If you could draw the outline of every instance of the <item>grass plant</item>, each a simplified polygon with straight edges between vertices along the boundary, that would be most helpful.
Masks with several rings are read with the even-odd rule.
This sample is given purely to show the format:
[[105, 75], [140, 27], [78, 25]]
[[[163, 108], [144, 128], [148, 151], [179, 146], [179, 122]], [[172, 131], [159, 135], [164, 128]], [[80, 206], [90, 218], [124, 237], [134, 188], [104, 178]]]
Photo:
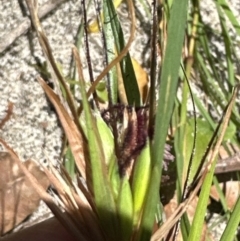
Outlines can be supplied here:
[[[85, 48], [88, 43], [88, 37], [92, 30], [100, 31], [103, 40], [105, 65], [100, 75], [94, 80], [93, 75], [94, 68], [91, 64], [91, 52], [87, 47], [86, 59], [89, 63], [89, 82], [84, 77], [82, 67], [83, 56], [79, 56], [79, 49], [73, 45], [74, 67], [71, 86], [59, 70], [45, 32], [38, 18], [36, 1], [26, 0], [37, 35], [47, 62], [55, 86], [53, 91], [41, 77], [37, 79], [55, 108], [66, 137], [66, 151], [63, 156], [68, 159], [68, 165], [57, 170], [53, 167], [49, 170], [44, 170], [57, 191], [54, 197], [45, 192], [30, 173], [24, 171], [56, 217], [78, 240], [124, 240], [128, 241], [163, 240], [180, 240], [179, 235], [185, 240], [210, 240], [203, 228], [210, 194], [210, 188], [213, 182], [214, 170], [220, 147], [228, 142], [238, 145], [236, 132], [239, 128], [240, 119], [235, 101], [239, 89], [235, 66], [237, 59], [228, 29], [229, 23], [239, 36], [240, 26], [225, 0], [215, 0], [220, 23], [225, 55], [227, 65], [225, 73], [226, 78], [222, 78], [221, 70], [216, 67], [218, 63], [212, 52], [209, 31], [202, 19], [198, 0], [184, 0], [160, 1], [160, 6], [156, 0], [150, 5], [145, 1], [140, 1], [148, 17], [152, 18], [151, 43], [151, 61], [148, 97], [143, 100], [129, 50], [134, 38], [136, 22], [134, 1], [126, 0], [131, 26], [129, 39], [125, 40], [115, 7], [122, 1], [101, 0], [102, 12], [96, 7], [98, 15], [94, 26], [88, 27], [86, 5], [84, 0], [82, 6], [84, 13], [80, 37], [85, 39]], [[168, 219], [164, 220], [164, 210], [161, 205], [163, 174], [171, 165], [176, 172], [174, 187], [176, 207]], [[229, 218], [228, 224], [220, 240], [233, 240], [240, 220], [239, 199]], [[195, 85], [199, 87], [214, 111], [209, 111], [208, 107], [191, 87]], [[191, 217], [187, 211], [197, 196], [198, 200], [194, 214]], [[99, 100], [100, 85], [104, 83], [103, 91], [107, 92], [107, 97], [103, 102]], [[175, 158], [174, 162], [170, 164], [167, 160], [170, 154], [166, 147], [170, 144]], [[121, 92], [125, 92], [127, 103], [121, 104]], [[119, 67], [124, 88], [119, 90]], [[15, 153], [3, 142], [15, 159], [21, 165]], [[189, 99], [194, 107], [192, 113], [188, 111]], [[81, 98], [79, 102], [75, 94], [79, 90]], [[160, 7], [162, 12], [160, 20], [158, 13]]]

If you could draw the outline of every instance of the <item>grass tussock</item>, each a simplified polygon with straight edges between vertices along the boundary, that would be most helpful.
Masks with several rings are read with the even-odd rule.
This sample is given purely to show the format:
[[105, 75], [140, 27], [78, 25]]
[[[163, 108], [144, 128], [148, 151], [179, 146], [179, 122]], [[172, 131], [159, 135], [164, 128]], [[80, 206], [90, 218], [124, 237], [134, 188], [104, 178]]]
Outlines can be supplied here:
[[[29, 179], [41, 197], [45, 201], [56, 217], [78, 240], [178, 240], [206, 240], [210, 237], [205, 220], [211, 189], [220, 148], [227, 148], [226, 139], [238, 146], [238, 139], [233, 130], [238, 130], [240, 120], [235, 102], [239, 87], [234, 71], [235, 58], [232, 44], [227, 31], [226, 19], [230, 20], [234, 29], [239, 33], [239, 24], [232, 14], [225, 1], [216, 1], [216, 7], [219, 15], [226, 52], [227, 68], [225, 72], [229, 78], [221, 81], [211, 49], [211, 44], [207, 30], [202, 20], [199, 1], [192, 1], [190, 6], [187, 0], [167, 2], [159, 4], [155, 0], [151, 6], [140, 0], [147, 16], [151, 16], [151, 58], [149, 82], [146, 77], [140, 78], [138, 72], [143, 71], [129, 53], [129, 49], [134, 39], [136, 24], [134, 1], [126, 0], [130, 24], [130, 36], [126, 43], [116, 9], [121, 1], [101, 0], [101, 11], [97, 8], [96, 21], [89, 26], [87, 18], [87, 7], [82, 0], [83, 18], [81, 27], [85, 44], [90, 79], [86, 81], [82, 67], [84, 57], [79, 55], [79, 49], [73, 45], [72, 49], [74, 62], [74, 80], [69, 84], [67, 79], [61, 73], [56, 62], [49, 42], [37, 14], [38, 8], [36, 1], [26, 0], [33, 24], [48, 65], [49, 71], [54, 82], [54, 90], [50, 88], [42, 78], [38, 77], [39, 82], [55, 109], [65, 134], [65, 148], [63, 153], [66, 163], [65, 168], [62, 164], [59, 169], [52, 167], [44, 170], [49, 180], [56, 190], [55, 194], [49, 195], [34, 177], [22, 164], [14, 152], [5, 142], [1, 141]], [[94, 66], [91, 66], [91, 52], [88, 48], [88, 36], [94, 32], [100, 32], [103, 40], [105, 64], [100, 75], [95, 80], [93, 76]], [[228, 218], [227, 225], [221, 240], [233, 240], [239, 221], [239, 200]], [[162, 205], [164, 186], [173, 176], [172, 195], [165, 206]], [[198, 86], [203, 94], [210, 101], [213, 111], [199, 98], [191, 86]], [[194, 113], [189, 113], [188, 108], [189, 98], [192, 102]], [[219, 113], [220, 118], [216, 120], [214, 113]], [[76, 90], [82, 98], [76, 98]], [[167, 219], [162, 218], [167, 212]]]

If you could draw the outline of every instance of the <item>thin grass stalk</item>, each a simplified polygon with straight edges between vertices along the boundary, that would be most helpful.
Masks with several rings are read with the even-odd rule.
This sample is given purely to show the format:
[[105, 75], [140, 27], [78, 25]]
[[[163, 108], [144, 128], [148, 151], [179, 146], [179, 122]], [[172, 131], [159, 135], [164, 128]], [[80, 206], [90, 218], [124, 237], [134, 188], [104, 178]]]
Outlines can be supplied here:
[[[88, 23], [86, 7], [85, 1], [81, 1], [83, 11], [84, 27], [84, 34], [85, 52], [87, 62], [89, 77], [90, 83], [93, 83], [94, 79], [93, 72], [93, 68], [91, 58], [90, 49], [88, 31]], [[99, 105], [97, 98], [97, 95], [95, 89], [92, 94], [95, 101], [96, 106], [98, 107]]]
[[[113, 37], [113, 31], [112, 27], [113, 23], [117, 17], [117, 14], [112, 12], [111, 9], [108, 4], [108, 0], [103, 0], [103, 33], [102, 31], [103, 37], [103, 41], [105, 45], [104, 47], [106, 48], [105, 53], [106, 64], [108, 65], [108, 63], [115, 59], [115, 40]], [[112, 106], [112, 105], [117, 103], [118, 97], [118, 81], [117, 70], [117, 66], [113, 66], [109, 71], [107, 75], [107, 81], [108, 95], [109, 105]]]
[[154, 122], [156, 111], [156, 91], [155, 89], [157, 84], [157, 80], [159, 75], [159, 58], [158, 54], [159, 50], [159, 46], [158, 42], [159, 36], [158, 32], [159, 30], [158, 22], [157, 5], [157, 1], [153, 1], [152, 8], [152, 19], [151, 40], [151, 63], [150, 82], [150, 86], [149, 95], [146, 103], [150, 102], [149, 103], [150, 107], [149, 114], [149, 126], [150, 128], [154, 126]]
[[[189, 90], [193, 106], [194, 118], [194, 137], [192, 145], [192, 149], [190, 157], [188, 163], [186, 173], [186, 178], [183, 182], [181, 201], [182, 202], [187, 197], [187, 193], [192, 181], [190, 178], [191, 172], [193, 168], [194, 154], [195, 156], [196, 146], [197, 127], [196, 114], [196, 108], [195, 106], [193, 94], [188, 79], [187, 73], [184, 72], [184, 70], [183, 70], [184, 74]], [[177, 225], [176, 223], [176, 228], [174, 232], [175, 239], [177, 238], [178, 228], [179, 228], [179, 224], [181, 224], [181, 229], [183, 238], [186, 239], [188, 235], [190, 227], [190, 223], [187, 215], [185, 214], [184, 214], [182, 219]], [[186, 128], [184, 128], [184, 131], [186, 131]], [[182, 153], [183, 152], [185, 150], [181, 150]], [[180, 175], [181, 176], [179, 172], [178, 175]], [[186, 103], [185, 103], [186, 105], [188, 104]], [[183, 125], [186, 126], [186, 125], [187, 124]], [[190, 71], [189, 74], [190, 76]]]
[[[193, 58], [195, 47], [195, 41], [197, 30], [198, 22], [199, 14], [198, 16], [198, 11], [199, 9], [197, 4], [195, 3], [193, 7], [193, 18], [191, 26], [192, 26], [190, 36], [190, 40], [189, 40], [187, 57], [186, 62], [186, 69], [183, 80], [182, 97], [180, 111], [180, 115], [179, 132], [176, 133], [177, 134], [179, 133], [179, 138], [180, 142], [178, 144], [180, 153], [185, 153], [184, 148], [189, 148], [189, 145], [188, 147], [184, 147], [184, 142], [183, 142], [186, 129], [187, 115], [187, 102], [189, 94], [189, 86], [187, 81], [190, 79], [190, 76], [192, 68], [193, 62]], [[187, 170], [190, 168], [188, 160], [185, 160], [184, 156], [180, 154], [180, 155], [177, 156], [181, 159], [176, 159], [176, 163], [178, 172], [178, 177], [182, 176], [182, 180], [179, 180], [180, 183], [182, 183], [181, 189], [179, 190], [178, 197], [180, 197], [183, 195], [181, 193], [185, 191], [183, 190], [184, 186], [184, 182], [188, 179], [187, 173]]]

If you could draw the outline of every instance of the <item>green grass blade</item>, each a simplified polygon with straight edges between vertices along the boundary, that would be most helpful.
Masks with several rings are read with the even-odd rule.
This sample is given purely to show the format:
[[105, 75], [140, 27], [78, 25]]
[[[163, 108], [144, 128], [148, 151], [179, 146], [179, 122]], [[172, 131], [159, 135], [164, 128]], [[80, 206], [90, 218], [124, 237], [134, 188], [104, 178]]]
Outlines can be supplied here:
[[[222, 33], [225, 44], [226, 60], [228, 64], [227, 73], [229, 77], [227, 78], [223, 78], [220, 70], [216, 66], [218, 63], [223, 69], [225, 68], [221, 63], [225, 61], [220, 61], [214, 57], [214, 55], [211, 50], [211, 41], [209, 38], [208, 34], [203, 27], [199, 28], [199, 32], [198, 34], [199, 38], [198, 45], [198, 50], [195, 54], [196, 58], [196, 63], [204, 90], [215, 107], [218, 105], [223, 109], [227, 103], [227, 99], [231, 96], [231, 92], [229, 91], [235, 83], [234, 69], [233, 64], [234, 46], [228, 33], [228, 32], [223, 14], [221, 12], [219, 7], [218, 9], [221, 14]], [[237, 125], [239, 125], [239, 116], [238, 111], [234, 107], [233, 114], [231, 117], [232, 121]], [[215, 108], [215, 112], [220, 115], [219, 108]], [[229, 86], [226, 89], [226, 83]]]
[[158, 101], [155, 129], [154, 141], [153, 148], [153, 164], [159, 165], [161, 167], [164, 151], [165, 141], [172, 112], [175, 98], [178, 81], [178, 77], [180, 65], [181, 54], [186, 24], [187, 17], [188, 1], [186, 0], [180, 2], [175, 0], [172, 5], [169, 22], [167, 36], [168, 40], [167, 41], [166, 52], [164, 57], [160, 80], [159, 100]]
[[[178, 175], [177, 175], [180, 186], [177, 191], [177, 197], [180, 202], [182, 198], [182, 190], [185, 192], [183, 188], [185, 184], [189, 185], [184, 182], [189, 180], [189, 171], [192, 167], [192, 160], [188, 160], [192, 157], [187, 158], [185, 154], [186, 150], [186, 146], [184, 146], [185, 142], [183, 140], [186, 132], [187, 112], [187, 103], [191, 92], [189, 88], [191, 88], [189, 81], [193, 66], [193, 62], [191, 58], [186, 58], [183, 64], [181, 62], [182, 70], [180, 73], [180, 77], [183, 81], [183, 85], [181, 89], [182, 95], [179, 108], [180, 117], [180, 123], [176, 123], [175, 127], [177, 128], [175, 136], [178, 136], [178, 141], [176, 142], [174, 137], [174, 147], [177, 148], [178, 154], [176, 157], [176, 164]], [[195, 49], [196, 41], [195, 37], [198, 29], [199, 17], [199, 5], [198, 1], [192, 1], [191, 14], [188, 18], [189, 18], [188, 23], [188, 34], [189, 38], [187, 46], [188, 50], [188, 55], [192, 57]], [[194, 141], [188, 143], [187, 149], [194, 152]], [[187, 223], [186, 221], [181, 223]], [[196, 131], [194, 129], [193, 133]], [[194, 105], [194, 103], [191, 104]]]
[[232, 88], [235, 84], [234, 69], [233, 65], [233, 61], [232, 56], [233, 58], [232, 50], [233, 49], [231, 49], [233, 45], [231, 39], [231, 38], [228, 33], [229, 31], [226, 25], [226, 20], [221, 8], [220, 7], [217, 1], [216, 0], [216, 5], [219, 17], [222, 30], [222, 33], [224, 41], [226, 54], [226, 58], [228, 74], [228, 79], [227, 83], [231, 84], [231, 86]]
[[119, 215], [120, 223], [121, 237], [120, 241], [129, 241], [131, 237], [133, 228], [133, 201], [131, 188], [129, 182], [129, 180], [125, 177], [123, 177], [119, 193], [117, 205]]
[[[116, 207], [113, 196], [108, 179], [106, 161], [104, 156], [103, 145], [99, 133], [96, 121], [96, 117], [93, 116], [92, 111], [90, 107], [85, 89], [85, 84], [83, 80], [80, 80], [80, 90], [82, 98], [82, 102], [84, 114], [87, 133], [88, 143], [88, 150], [90, 158], [91, 168], [92, 187], [94, 196], [94, 199], [99, 217], [100, 222], [106, 234], [110, 239], [114, 240], [118, 240], [119, 236], [118, 232], [118, 227], [117, 212]], [[75, 57], [79, 72], [80, 72], [80, 59], [76, 49], [74, 49], [74, 57]], [[81, 76], [81, 73], [78, 74]]]
[[[118, 16], [113, 16], [113, 11], [109, 10], [111, 9], [108, 5], [108, 0], [104, 0], [103, 3], [103, 31], [105, 40], [106, 48], [106, 53], [107, 63], [110, 63], [116, 57], [115, 54], [115, 39], [112, 37], [113, 33], [112, 28], [112, 24], [111, 22], [115, 20], [112, 20]], [[108, 86], [109, 102], [113, 104], [116, 104], [118, 99], [118, 92], [117, 94], [118, 86], [117, 66], [116, 65], [108, 72], [107, 76], [108, 80]]]
[[240, 25], [237, 19], [234, 15], [232, 10], [230, 8], [228, 4], [225, 0], [219, 0], [215, 2], [219, 2], [217, 3], [220, 4], [222, 8], [232, 25], [235, 29], [238, 35], [240, 35]]
[[143, 204], [146, 197], [147, 188], [149, 184], [150, 176], [151, 165], [150, 146], [149, 139], [147, 143], [147, 144], [141, 152], [136, 161], [135, 168], [134, 166], [134, 171], [132, 183], [133, 202], [134, 210], [134, 225], [137, 226], [139, 221], [139, 218], [141, 214], [143, 208]]
[[68, 147], [66, 151], [66, 153], [64, 157], [64, 165], [67, 171], [70, 176], [70, 177], [74, 179], [75, 175], [76, 175], [75, 170], [75, 164], [74, 157], [71, 151], [70, 147]]
[[181, 55], [186, 24], [188, 5], [188, 1], [184, 0], [180, 1], [174, 0], [170, 12], [170, 16], [167, 33], [167, 44], [161, 73], [160, 82], [159, 97], [156, 115], [155, 127], [155, 131], [152, 149], [152, 153], [153, 169], [148, 192], [141, 225], [140, 240], [149, 240], [151, 233], [154, 220], [154, 216], [157, 209], [157, 205], [159, 201], [159, 189], [161, 177], [162, 163], [166, 138], [169, 125], [173, 109], [177, 86]]
[[240, 198], [238, 198], [237, 203], [236, 203], [232, 213], [225, 229], [220, 240], [221, 241], [223, 241], [234, 240], [235, 234], [236, 231], [239, 225], [240, 221], [240, 214], [239, 216], [240, 210]]
[[159, 202], [159, 194], [158, 190], [156, 186], [157, 186], [159, 182], [160, 184], [159, 177], [161, 174], [159, 168], [155, 165], [152, 170], [150, 179], [150, 183], [146, 197], [146, 202], [144, 207], [142, 220], [140, 228], [138, 231], [137, 239], [134, 240], [146, 241], [144, 240], [150, 240], [155, 214], [157, 211], [158, 206]]
[[[94, 113], [95, 123], [96, 121], [96, 126], [100, 136], [101, 142], [109, 148], [107, 148], [103, 149], [105, 163], [108, 167], [113, 158], [114, 159], [115, 152], [114, 147], [114, 138], [111, 130], [106, 123], [102, 118], [100, 114], [96, 110]], [[79, 119], [81, 126], [86, 137], [88, 137], [88, 130], [87, 128], [85, 119], [83, 115], [81, 115]]]
[[217, 160], [215, 160], [211, 167], [210, 171], [207, 174], [204, 181], [199, 198], [196, 211], [194, 216], [194, 220], [193, 220], [188, 239], [186, 240], [191, 241], [193, 240], [196, 241], [200, 240], [202, 234], [202, 230], [201, 232], [203, 226], [206, 209], [208, 203], [210, 190], [212, 183], [212, 178], [213, 178], [216, 161]]
[[214, 185], [219, 196], [219, 200], [220, 200], [224, 213], [225, 212], [227, 215], [228, 209], [226, 198], [224, 192], [220, 186], [216, 176], [214, 176], [213, 179], [213, 185]]
[[[120, 66], [122, 74], [124, 85], [125, 90], [129, 106], [130, 105], [140, 106], [141, 102], [140, 97], [140, 95], [136, 78], [131, 59], [129, 54], [128, 52], [121, 62], [120, 63]], [[117, 17], [117, 14], [113, 4], [112, 0], [106, 0], [109, 12], [109, 14], [111, 17], [112, 34], [114, 38], [116, 46], [117, 53], [120, 53], [123, 49], [125, 45], [123, 32], [119, 21]], [[132, 24], [136, 24], [133, 21]]]
[[[96, 123], [94, 118], [89, 107], [89, 103], [84, 101], [83, 100], [84, 113], [85, 115], [86, 125], [88, 132], [88, 146], [90, 157], [92, 174], [93, 190], [100, 221], [105, 231], [111, 238], [116, 239], [117, 235], [117, 215], [116, 208], [113, 196], [110, 187], [107, 176], [107, 170], [104, 158], [104, 155], [100, 141], [100, 139]], [[81, 91], [83, 97], [83, 91]]]
[[200, 99], [193, 93], [194, 101], [197, 107], [201, 114], [211, 127], [213, 131], [214, 130], [215, 124], [215, 122], [214, 122], [209, 114], [209, 113], [205, 108], [202, 103]]

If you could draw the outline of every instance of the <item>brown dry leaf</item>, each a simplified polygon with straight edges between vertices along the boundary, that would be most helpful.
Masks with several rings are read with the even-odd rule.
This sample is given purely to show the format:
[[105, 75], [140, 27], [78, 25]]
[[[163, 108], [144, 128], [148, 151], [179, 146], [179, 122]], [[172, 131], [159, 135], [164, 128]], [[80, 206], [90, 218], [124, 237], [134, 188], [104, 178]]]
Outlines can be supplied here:
[[[232, 210], [236, 202], [239, 197], [240, 191], [240, 182], [238, 181], [228, 181], [224, 183], [220, 183], [219, 185], [222, 191], [224, 192], [228, 209], [231, 210]], [[218, 201], [220, 200], [218, 192], [215, 186], [212, 186], [211, 188], [210, 195], [214, 200]]]
[[[177, 202], [176, 195], [172, 198], [168, 204], [164, 206], [164, 209], [167, 220], [177, 208]], [[190, 223], [192, 223], [195, 214], [196, 206], [197, 208], [198, 197], [196, 196], [191, 202], [188, 207], [187, 212], [187, 213]], [[202, 233], [201, 241], [209, 240], [210, 237], [209, 236], [207, 233], [207, 227], [206, 223], [204, 223]], [[176, 240], [179, 241], [183, 241], [182, 236], [180, 231], [179, 233]]]
[[80, 132], [77, 127], [73, 120], [68, 113], [61, 102], [59, 96], [55, 94], [51, 88], [44, 82], [44, 80], [39, 77], [38, 80], [45, 92], [51, 102], [54, 106], [61, 122], [63, 128], [68, 140], [74, 159], [79, 171], [84, 179], [86, 179], [86, 169], [85, 165], [84, 148], [84, 142]]
[[[28, 178], [24, 175], [21, 169], [15, 161], [11, 157], [9, 153], [5, 152], [0, 152], [0, 168], [1, 172], [0, 179], [0, 236], [9, 231], [21, 222], [37, 208], [40, 202], [40, 198], [35, 189], [32, 185]], [[23, 163], [29, 171], [39, 182], [46, 190], [49, 185], [49, 181], [44, 172], [40, 170], [40, 169], [35, 162], [29, 160]]]
[[[137, 61], [132, 58], [131, 58], [137, 81], [140, 93], [141, 98], [143, 102], [144, 104], [145, 102], [147, 97], [148, 91], [148, 76], [146, 72]], [[127, 105], [128, 104], [126, 95], [124, 87], [124, 85], [120, 68], [120, 66], [121, 65], [117, 64], [117, 70], [119, 78], [118, 77], [118, 82], [119, 96], [122, 103]]]

